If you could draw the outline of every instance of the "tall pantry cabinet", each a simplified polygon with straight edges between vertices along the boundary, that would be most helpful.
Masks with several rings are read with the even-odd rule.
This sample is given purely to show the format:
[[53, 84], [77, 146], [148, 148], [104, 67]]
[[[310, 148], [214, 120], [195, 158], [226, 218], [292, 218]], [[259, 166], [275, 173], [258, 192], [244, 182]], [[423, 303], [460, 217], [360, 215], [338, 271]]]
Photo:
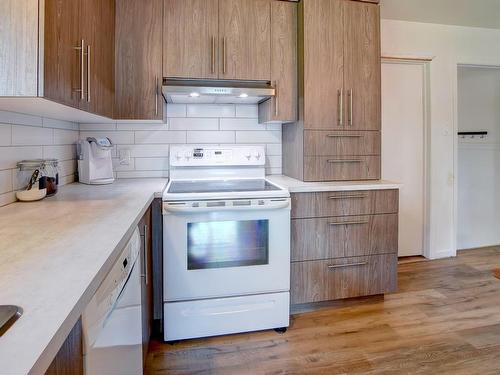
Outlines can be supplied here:
[[299, 5], [299, 122], [283, 127], [283, 170], [286, 175], [306, 181], [361, 180], [373, 180], [380, 179], [381, 82], [380, 55], [380, 20], [379, 5], [375, 3], [344, 0], [302, 0]]

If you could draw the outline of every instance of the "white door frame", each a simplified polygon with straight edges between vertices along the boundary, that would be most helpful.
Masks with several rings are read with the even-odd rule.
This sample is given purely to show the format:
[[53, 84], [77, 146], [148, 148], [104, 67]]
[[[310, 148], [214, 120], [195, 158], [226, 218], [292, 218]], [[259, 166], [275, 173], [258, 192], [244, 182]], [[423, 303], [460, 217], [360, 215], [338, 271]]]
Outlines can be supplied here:
[[459, 176], [458, 173], [458, 112], [458, 68], [463, 67], [496, 68], [500, 68], [500, 60], [493, 60], [489, 58], [473, 57], [459, 57], [454, 63], [454, 74], [452, 79], [453, 83], [452, 91], [453, 95], [453, 131], [454, 135], [453, 152], [453, 158], [454, 162], [453, 171], [454, 178], [453, 179], [453, 226], [452, 231], [453, 235], [452, 242], [452, 250], [453, 248], [456, 256], [458, 249], [458, 181]]
[[422, 98], [423, 112], [423, 140], [424, 146], [423, 153], [424, 167], [423, 174], [424, 178], [423, 185], [423, 200], [424, 204], [423, 211], [424, 215], [423, 230], [423, 256], [427, 258], [431, 258], [430, 249], [430, 235], [429, 231], [430, 213], [429, 205], [430, 191], [430, 122], [430, 64], [433, 58], [421, 57], [382, 56], [382, 64], [393, 64], [416, 65], [422, 67], [423, 74], [422, 78], [423, 86], [423, 94]]

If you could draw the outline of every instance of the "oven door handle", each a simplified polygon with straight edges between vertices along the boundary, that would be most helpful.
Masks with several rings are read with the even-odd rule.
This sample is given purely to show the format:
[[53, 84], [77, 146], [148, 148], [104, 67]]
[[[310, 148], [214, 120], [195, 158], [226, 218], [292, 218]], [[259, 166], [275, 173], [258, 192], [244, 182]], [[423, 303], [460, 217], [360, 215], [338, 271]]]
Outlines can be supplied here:
[[164, 203], [163, 207], [164, 211], [168, 212], [177, 213], [193, 213], [210, 212], [233, 211], [258, 211], [273, 210], [289, 208], [290, 206], [290, 202], [287, 198], [287, 200], [281, 200], [274, 202], [268, 203], [265, 205], [237, 206], [223, 206], [201, 207], [188, 207], [175, 204]]

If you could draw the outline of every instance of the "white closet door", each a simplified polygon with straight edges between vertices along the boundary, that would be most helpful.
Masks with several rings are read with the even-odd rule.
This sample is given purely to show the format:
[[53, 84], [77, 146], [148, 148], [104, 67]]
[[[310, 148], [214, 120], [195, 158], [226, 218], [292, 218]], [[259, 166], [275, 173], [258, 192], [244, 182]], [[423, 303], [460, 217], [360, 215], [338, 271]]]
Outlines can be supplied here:
[[382, 66], [382, 178], [403, 183], [400, 193], [399, 239], [399, 256], [406, 256], [423, 255], [424, 249], [424, 169], [424, 123], [424, 65], [417, 63], [408, 63], [384, 62]]

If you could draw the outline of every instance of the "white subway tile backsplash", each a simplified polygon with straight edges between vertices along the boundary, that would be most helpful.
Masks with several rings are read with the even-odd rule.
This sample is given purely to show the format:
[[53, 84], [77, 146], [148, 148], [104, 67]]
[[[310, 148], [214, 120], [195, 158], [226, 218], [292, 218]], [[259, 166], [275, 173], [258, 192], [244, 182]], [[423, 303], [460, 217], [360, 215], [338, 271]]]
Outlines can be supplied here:
[[61, 161], [66, 160], [76, 159], [76, 145], [73, 144], [69, 145], [63, 145], [43, 146], [43, 158], [52, 158], [57, 159]]
[[7, 192], [9, 193], [1, 194], [0, 195], [0, 207], [3, 206], [13, 203], [16, 201], [15, 192]]
[[131, 145], [123, 146], [121, 145], [117, 146], [118, 153], [122, 149], [129, 149], [130, 151], [131, 157], [169, 157], [169, 144], [163, 144], [161, 145]]
[[220, 130], [266, 130], [265, 125], [259, 125], [258, 119], [254, 118], [224, 118], [220, 120]]
[[213, 117], [217, 118], [228, 117], [235, 117], [235, 105], [230, 104], [226, 105], [221, 105], [199, 104], [188, 104], [187, 107], [187, 117]]
[[19, 125], [12, 125], [12, 145], [16, 146], [39, 145], [48, 145], [53, 144], [54, 133], [54, 129], [38, 127]]
[[49, 128], [60, 129], [74, 130], [78, 131], [79, 130], [79, 126], [77, 123], [66, 121], [54, 119], [46, 118], [42, 118], [42, 121], [43, 127]]
[[187, 135], [187, 143], [200, 144], [205, 144], [209, 143], [216, 144], [220, 144], [235, 143], [235, 132], [231, 131], [190, 131]]
[[70, 130], [54, 129], [54, 144], [57, 145], [70, 145], [74, 144], [78, 141], [79, 137], [79, 132]]
[[7, 124], [0, 124], [0, 146], [9, 146], [11, 145], [12, 137], [12, 126]]
[[2, 170], [4, 171], [0, 171], [0, 194], [3, 194], [9, 192], [13, 190], [12, 177], [12, 175], [11, 170]]
[[66, 161], [60, 161], [58, 167], [60, 176], [65, 176], [74, 175], [77, 169], [77, 161], [75, 160], [68, 160]]
[[119, 158], [114, 158], [112, 159], [113, 165], [113, 170], [116, 171], [128, 171], [135, 170], [135, 160], [137, 159], [131, 158], [129, 163], [127, 164], [121, 164]]
[[88, 137], [93, 137], [97, 138], [108, 137], [112, 143], [117, 145], [124, 144], [134, 144], [134, 132], [130, 131], [80, 131], [80, 139], [84, 139]]
[[111, 131], [116, 130], [118, 124], [114, 123], [100, 124], [95, 123], [87, 124], [84, 123], [80, 124], [79, 129], [81, 131]]
[[4, 111], [0, 111], [0, 122], [2, 123], [22, 125], [35, 126], [42, 127], [43, 123], [42, 117], [40, 117], [29, 115], [12, 112]]
[[186, 117], [187, 115], [187, 108], [185, 104], [168, 104], [166, 107], [166, 116], [169, 118]]
[[280, 143], [278, 144], [267, 144], [266, 147], [266, 154], [272, 156], [281, 156], [282, 154], [282, 144]]
[[265, 126], [267, 130], [276, 131], [281, 131], [282, 129], [282, 124], [280, 123], [268, 123], [270, 124], [266, 124]]
[[219, 118], [169, 118], [168, 121], [170, 130], [219, 130]]
[[[152, 123], [117, 123], [116, 128], [119, 131], [164, 131], [168, 130], [168, 128], [167, 124], [163, 123], [164, 124]], [[102, 130], [107, 130], [105, 129], [99, 129]]]
[[266, 166], [272, 168], [281, 168], [282, 164], [282, 157], [280, 156], [276, 156], [266, 155]]
[[166, 178], [169, 176], [169, 172], [170, 171], [167, 170], [163, 171], [124, 171], [116, 172], [116, 177], [125, 179], [128, 178]]
[[135, 158], [135, 169], [139, 171], [154, 171], [169, 170], [169, 157], [164, 157], [162, 158]]
[[237, 105], [235, 106], [236, 112], [236, 117], [249, 118], [258, 118], [258, 106], [254, 105]]
[[236, 131], [236, 143], [281, 143], [281, 131]]
[[26, 159], [31, 159], [42, 158], [42, 146], [18, 146], [16, 147], [0, 147], [0, 170], [7, 169], [11, 169], [16, 168], [17, 162]]
[[186, 131], [136, 131], [135, 134], [135, 144], [180, 144], [186, 143]]

